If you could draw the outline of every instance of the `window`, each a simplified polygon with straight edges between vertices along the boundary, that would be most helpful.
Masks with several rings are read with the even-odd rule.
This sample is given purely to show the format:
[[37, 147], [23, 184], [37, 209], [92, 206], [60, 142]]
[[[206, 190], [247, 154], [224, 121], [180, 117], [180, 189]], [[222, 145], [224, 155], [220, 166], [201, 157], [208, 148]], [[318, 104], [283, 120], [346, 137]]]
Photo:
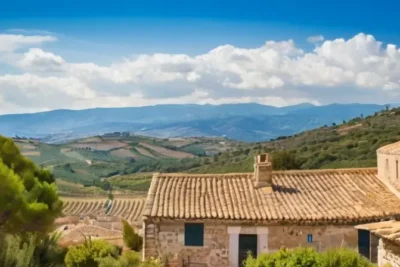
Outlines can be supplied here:
[[312, 243], [313, 241], [312, 234], [308, 234], [307, 239], [308, 243]]
[[398, 172], [399, 172], [398, 165], [398, 160], [396, 160], [396, 179], [400, 178], [399, 177]]
[[203, 246], [204, 240], [204, 224], [200, 223], [185, 223], [185, 237], [184, 235], [185, 242], [185, 246]]

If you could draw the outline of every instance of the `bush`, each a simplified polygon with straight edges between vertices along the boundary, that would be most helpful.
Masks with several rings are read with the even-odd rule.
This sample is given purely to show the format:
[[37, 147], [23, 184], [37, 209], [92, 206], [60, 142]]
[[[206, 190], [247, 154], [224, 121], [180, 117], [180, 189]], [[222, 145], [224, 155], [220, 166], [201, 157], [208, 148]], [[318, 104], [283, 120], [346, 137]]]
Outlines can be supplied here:
[[89, 238], [84, 244], [76, 246], [69, 248], [65, 258], [65, 262], [68, 267], [98, 267], [101, 261], [105, 258], [118, 258], [118, 251], [116, 247], [110, 244], [103, 240], [95, 240], [93, 241]]
[[250, 255], [245, 261], [245, 267], [273, 267], [290, 266], [295, 267], [299, 266], [306, 267], [373, 267], [374, 265], [365, 258], [361, 256], [355, 251], [343, 248], [327, 250], [329, 251], [318, 253], [312, 248], [304, 248], [300, 247], [293, 250], [282, 249], [275, 253], [267, 254], [261, 254], [258, 258], [254, 258]]
[[135, 232], [133, 228], [127, 221], [123, 220], [122, 219], [123, 227], [123, 239], [126, 246], [133, 250], [138, 252], [140, 251], [142, 247], [143, 241], [142, 237], [136, 233]]
[[41, 237], [31, 234], [24, 237], [24, 239], [19, 236], [6, 234], [0, 234], [0, 266], [5, 267], [32, 267], [38, 266], [42, 267], [50, 267], [63, 266], [66, 249], [59, 247], [57, 243], [59, 235], [48, 235]]

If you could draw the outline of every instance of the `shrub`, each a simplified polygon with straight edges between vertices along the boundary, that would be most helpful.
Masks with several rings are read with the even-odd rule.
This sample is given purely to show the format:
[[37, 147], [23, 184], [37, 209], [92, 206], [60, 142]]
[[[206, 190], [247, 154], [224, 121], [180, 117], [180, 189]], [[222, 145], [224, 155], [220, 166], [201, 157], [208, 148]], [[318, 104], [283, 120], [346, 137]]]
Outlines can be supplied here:
[[127, 221], [123, 220], [122, 219], [123, 227], [123, 239], [126, 246], [133, 250], [138, 252], [140, 251], [142, 247], [143, 241], [142, 237], [136, 233], [135, 232], [133, 228]]
[[326, 252], [318, 253], [312, 248], [304, 248], [300, 247], [293, 250], [282, 249], [275, 253], [267, 254], [261, 254], [258, 258], [254, 258], [250, 255], [245, 261], [245, 267], [276, 267], [287, 266], [318, 267], [371, 267], [375, 266], [365, 258], [361, 256], [355, 251], [343, 248], [327, 250]]
[[118, 257], [118, 251], [116, 247], [110, 244], [103, 240], [95, 240], [93, 241], [89, 238], [84, 244], [76, 246], [69, 248], [65, 258], [65, 262], [68, 267], [98, 267], [100, 262], [105, 258], [109, 257], [116, 258]]

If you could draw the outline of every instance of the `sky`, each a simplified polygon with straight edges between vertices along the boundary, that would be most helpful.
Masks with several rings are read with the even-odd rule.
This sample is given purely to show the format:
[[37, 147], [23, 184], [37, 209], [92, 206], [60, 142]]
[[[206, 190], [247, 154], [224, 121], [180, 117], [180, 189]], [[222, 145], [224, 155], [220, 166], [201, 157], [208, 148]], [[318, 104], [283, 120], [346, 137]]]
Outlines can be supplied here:
[[321, 1], [302, 0], [258, 1], [253, 0], [241, 1], [210, 0], [196, 1], [153, 0], [139, 1], [65, 0], [53, 1], [12, 0], [2, 2], [0, 10], [0, 114], [34, 112], [58, 109], [81, 109], [99, 107], [119, 107], [164, 104], [216, 104], [253, 102], [267, 105], [284, 106], [308, 102], [317, 105], [336, 103], [400, 103], [400, 1], [357, 1], [353, 0]]

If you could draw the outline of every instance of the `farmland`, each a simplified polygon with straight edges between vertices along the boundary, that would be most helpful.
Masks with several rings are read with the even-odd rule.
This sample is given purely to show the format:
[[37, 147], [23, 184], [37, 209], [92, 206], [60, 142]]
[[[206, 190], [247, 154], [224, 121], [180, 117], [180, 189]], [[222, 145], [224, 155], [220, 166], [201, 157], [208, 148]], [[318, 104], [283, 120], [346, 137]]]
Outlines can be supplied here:
[[149, 178], [152, 172], [169, 172], [184, 171], [199, 166], [205, 156], [211, 155], [231, 149], [237, 146], [238, 142], [230, 141], [220, 138], [154, 138], [139, 136], [96, 136], [82, 139], [63, 144], [46, 144], [34, 140], [14, 139], [22, 154], [33, 160], [36, 164], [53, 172], [55, 176], [61, 194], [67, 195], [76, 194], [86, 195], [101, 194], [106, 194], [106, 190], [112, 185], [114, 192], [124, 193], [128, 191], [147, 191], [149, 184]]

